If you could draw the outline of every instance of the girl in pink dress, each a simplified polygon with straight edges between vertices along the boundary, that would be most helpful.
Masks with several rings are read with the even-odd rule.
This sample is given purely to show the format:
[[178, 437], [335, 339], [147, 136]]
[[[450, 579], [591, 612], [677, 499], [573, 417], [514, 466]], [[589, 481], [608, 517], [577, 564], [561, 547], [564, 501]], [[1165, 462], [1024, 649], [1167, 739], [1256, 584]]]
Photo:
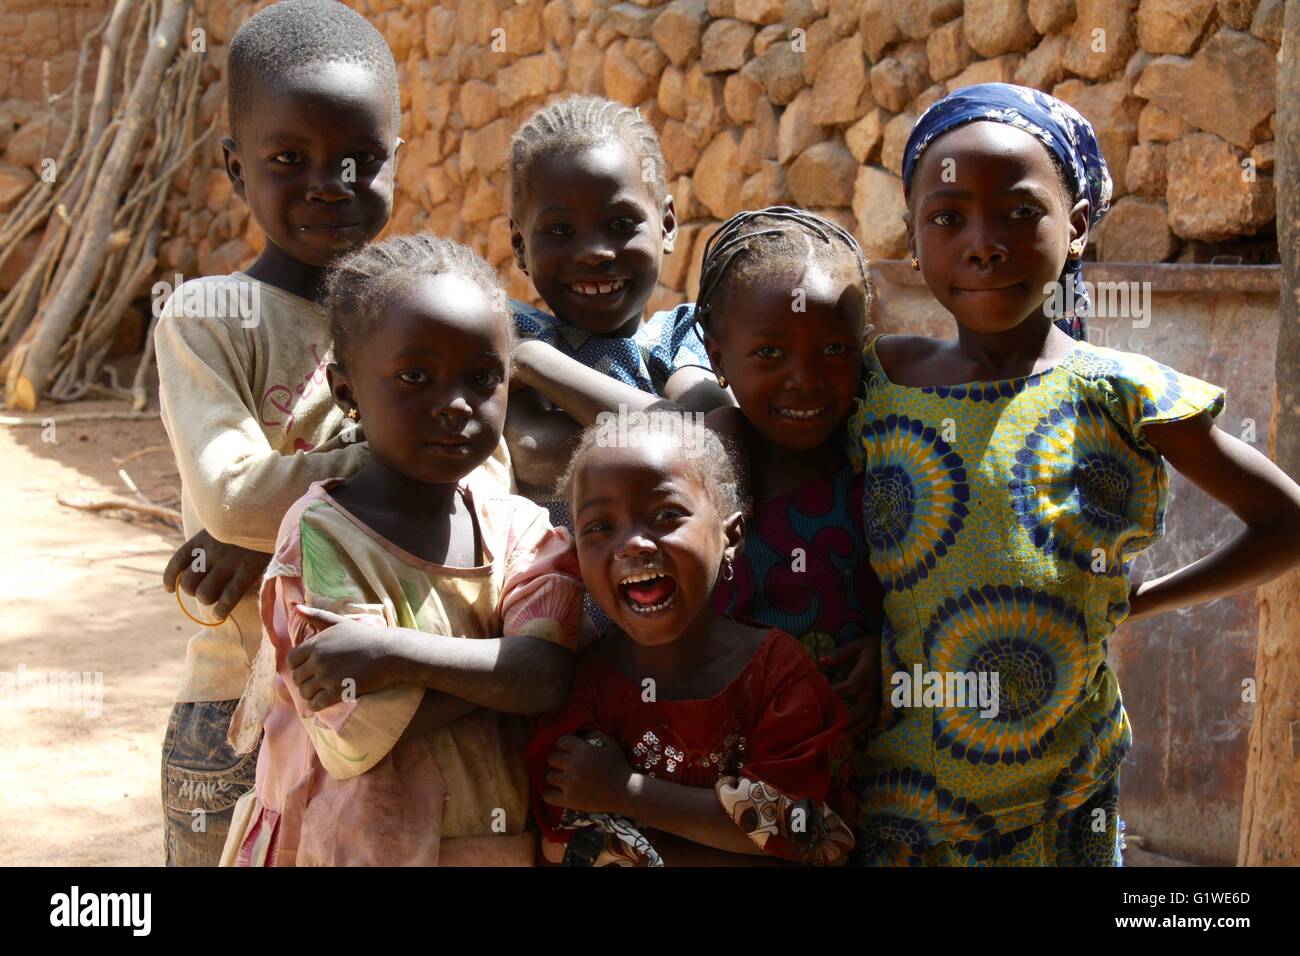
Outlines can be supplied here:
[[395, 237], [346, 258], [336, 271], [329, 298], [336, 361], [328, 367], [331, 390], [351, 420], [364, 422], [371, 457], [352, 478], [315, 483], [285, 517], [260, 596], [266, 642], [231, 732], [246, 739], [264, 729], [255, 790], [239, 802], [222, 863], [241, 865], [530, 865], [535, 858], [536, 835], [527, 830], [526, 715], [558, 704], [570, 674], [582, 599], [566, 531], [552, 529], [543, 509], [506, 491], [486, 465], [501, 436], [506, 404], [511, 337], [507, 315], [493, 307], [501, 287], [490, 267], [466, 247], [428, 235]]

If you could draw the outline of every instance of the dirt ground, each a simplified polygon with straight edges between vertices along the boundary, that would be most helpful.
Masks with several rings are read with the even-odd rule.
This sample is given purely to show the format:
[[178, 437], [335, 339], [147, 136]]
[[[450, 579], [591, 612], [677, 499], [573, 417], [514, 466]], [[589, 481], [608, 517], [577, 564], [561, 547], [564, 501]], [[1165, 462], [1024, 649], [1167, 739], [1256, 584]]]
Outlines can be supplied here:
[[[117, 473], [123, 468], [149, 501], [178, 508], [179, 481], [161, 421], [59, 422], [62, 415], [125, 409], [119, 401], [43, 406], [34, 417], [56, 419], [52, 443], [42, 427], [0, 427], [0, 693], [0, 865], [161, 865], [160, 748], [191, 628], [161, 584], [161, 570], [183, 536], [161, 522], [120, 512], [84, 513], [59, 504], [56, 499], [136, 498]], [[96, 688], [102, 678], [102, 706]]]

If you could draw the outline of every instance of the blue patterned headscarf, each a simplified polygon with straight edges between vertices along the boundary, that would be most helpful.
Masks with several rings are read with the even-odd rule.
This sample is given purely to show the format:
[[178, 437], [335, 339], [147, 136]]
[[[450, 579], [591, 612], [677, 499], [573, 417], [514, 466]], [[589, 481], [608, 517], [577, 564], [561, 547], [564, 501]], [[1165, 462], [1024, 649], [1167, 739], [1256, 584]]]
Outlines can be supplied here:
[[[967, 122], [992, 121], [1011, 124], [1035, 137], [1056, 157], [1075, 186], [1074, 200], [1089, 199], [1089, 230], [1093, 228], [1109, 208], [1112, 191], [1112, 181], [1091, 124], [1073, 108], [1057, 98], [1030, 88], [1002, 83], [986, 83], [959, 89], [931, 105], [914, 124], [904, 153], [903, 176], [905, 196], [909, 195], [911, 181], [921, 154], [939, 136]], [[1068, 258], [1060, 278], [1063, 292], [1073, 288], [1073, 307], [1055, 323], [1078, 340], [1086, 339], [1086, 316], [1092, 308], [1082, 278], [1082, 259]]]

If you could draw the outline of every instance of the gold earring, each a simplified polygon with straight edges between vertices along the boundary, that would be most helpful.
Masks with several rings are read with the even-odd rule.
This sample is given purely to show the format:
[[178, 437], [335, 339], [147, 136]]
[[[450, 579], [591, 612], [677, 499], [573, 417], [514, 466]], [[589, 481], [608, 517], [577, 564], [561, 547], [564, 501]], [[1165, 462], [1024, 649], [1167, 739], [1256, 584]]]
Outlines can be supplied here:
[[724, 558], [722, 566], [722, 576], [724, 580], [731, 581], [734, 576], [734, 570], [732, 562], [729, 558]]
[[722, 375], [720, 373], [717, 377], [717, 381], [719, 388], [724, 389], [728, 387], [727, 379]]
[[918, 258], [914, 254], [911, 258], [911, 266], [915, 271], [919, 271], [920, 267]]
[[1069, 253], [1072, 258], [1078, 258], [1082, 256], [1083, 252], [1083, 241], [1080, 239], [1076, 239], [1069, 244]]
[[346, 416], [351, 422], [356, 422], [359, 417], [358, 409], [354, 406], [347, 409]]

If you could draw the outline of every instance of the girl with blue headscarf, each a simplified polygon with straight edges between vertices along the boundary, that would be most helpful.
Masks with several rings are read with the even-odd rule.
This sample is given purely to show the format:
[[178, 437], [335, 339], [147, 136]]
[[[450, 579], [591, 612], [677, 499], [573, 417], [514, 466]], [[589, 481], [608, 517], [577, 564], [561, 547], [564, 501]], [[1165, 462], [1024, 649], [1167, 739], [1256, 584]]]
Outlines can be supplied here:
[[[988, 83], [961, 89], [930, 106], [914, 125], [904, 153], [903, 178], [909, 212], [914, 211], [913, 181], [922, 155], [939, 137], [965, 124], [982, 121], [1005, 124], [1021, 130], [1041, 143], [1055, 168], [1069, 208], [1077, 210], [1081, 221], [1071, 223], [1068, 253], [1048, 302], [1066, 304], [1053, 315], [1059, 327], [1078, 340], [1086, 339], [1086, 317], [1090, 309], [1090, 299], [1082, 278], [1082, 260], [1086, 237], [1109, 209], [1113, 184], [1091, 124], [1066, 103], [1034, 89], [999, 83]], [[949, 165], [950, 177], [955, 177], [955, 169]], [[909, 240], [914, 230], [909, 222]]]
[[[1224, 391], [1143, 356], [1090, 345], [1083, 339], [1088, 302], [1079, 269], [1087, 233], [1107, 208], [1112, 185], [1090, 124], [1068, 105], [1039, 91], [1002, 84], [985, 84], [956, 91], [922, 114], [911, 134], [903, 163], [909, 247], [929, 289], [957, 321], [955, 340], [883, 335], [865, 349], [862, 399], [850, 423], [853, 452], [864, 476], [863, 514], [873, 567], [883, 588], [882, 717], [865, 760], [858, 857], [867, 863], [929, 865], [1114, 865], [1120, 863], [1119, 770], [1133, 739], [1115, 675], [1107, 663], [1107, 640], [1124, 619], [1188, 606], [1256, 586], [1300, 560], [1300, 549], [1280, 531], [1300, 527], [1300, 488], [1253, 449], [1212, 426], [1224, 403]], [[1247, 523], [1241, 536], [1186, 568], [1140, 583], [1129, 580], [1130, 563], [1163, 532], [1168, 487], [1165, 458]]]

